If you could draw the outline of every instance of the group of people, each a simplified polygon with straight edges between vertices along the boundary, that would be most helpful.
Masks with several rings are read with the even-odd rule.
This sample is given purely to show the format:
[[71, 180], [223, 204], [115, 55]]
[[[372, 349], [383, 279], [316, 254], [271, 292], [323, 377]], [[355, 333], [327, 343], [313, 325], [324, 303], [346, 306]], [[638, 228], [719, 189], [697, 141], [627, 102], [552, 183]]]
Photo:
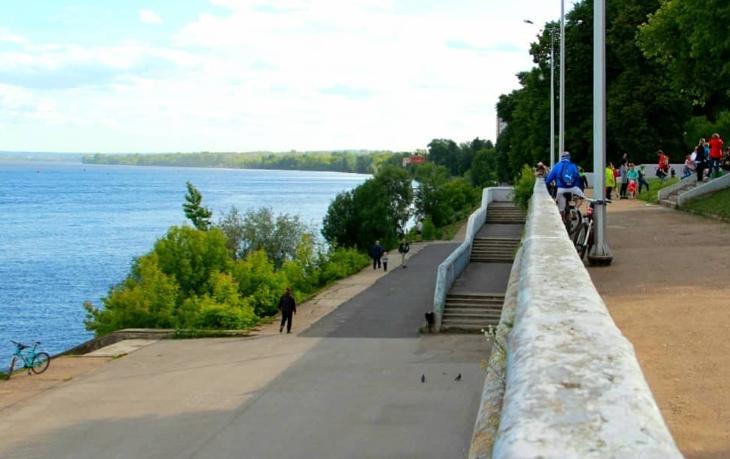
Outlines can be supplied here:
[[[370, 250], [370, 254], [373, 261], [373, 270], [382, 268], [386, 273], [388, 269], [388, 262], [389, 260], [388, 253], [381, 244], [378, 239]], [[407, 268], [406, 261], [406, 255], [410, 250], [410, 244], [404, 237], [399, 244], [398, 251], [401, 255], [401, 265], [403, 268]]]
[[618, 168], [616, 168], [613, 162], [609, 162], [605, 170], [605, 181], [606, 199], [612, 200], [614, 190], [618, 190], [618, 198], [621, 199], [635, 198], [637, 193], [640, 193], [644, 188], [648, 189], [649, 185], [645, 177], [644, 166], [637, 166], [629, 160], [628, 153], [624, 153]]
[[[709, 142], [703, 138], [699, 139], [698, 144], [690, 154], [686, 155], [684, 165], [683, 174], [682, 179], [686, 178], [696, 173], [698, 182], [719, 176], [724, 173], [730, 172], [730, 147], [724, 149], [724, 142], [721, 136], [717, 132], [711, 136]], [[704, 174], [707, 170], [707, 175]]]

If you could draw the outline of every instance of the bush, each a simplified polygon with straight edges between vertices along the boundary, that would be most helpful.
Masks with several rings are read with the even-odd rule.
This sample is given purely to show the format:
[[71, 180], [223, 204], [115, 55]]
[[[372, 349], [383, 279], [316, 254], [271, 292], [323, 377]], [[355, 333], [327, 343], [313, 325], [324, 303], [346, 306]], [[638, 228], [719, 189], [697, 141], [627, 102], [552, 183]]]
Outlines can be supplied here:
[[325, 285], [358, 272], [369, 264], [369, 258], [364, 254], [354, 249], [348, 248], [336, 248], [329, 253], [323, 260], [320, 273], [320, 281], [322, 285]]
[[519, 177], [514, 186], [514, 202], [521, 208], [525, 210], [528, 208], [530, 200], [532, 196], [536, 179], [533, 171], [531, 167], [527, 165], [523, 165]]
[[437, 238], [437, 231], [436, 227], [430, 217], [428, 217], [423, 220], [422, 239], [425, 240], [433, 240]]

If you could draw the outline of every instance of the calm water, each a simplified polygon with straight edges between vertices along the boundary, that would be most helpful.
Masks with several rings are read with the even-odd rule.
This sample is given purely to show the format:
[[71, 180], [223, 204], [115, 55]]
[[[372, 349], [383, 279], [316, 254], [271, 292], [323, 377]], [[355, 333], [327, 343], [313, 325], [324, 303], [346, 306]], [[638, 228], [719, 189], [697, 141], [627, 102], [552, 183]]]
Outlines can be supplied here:
[[202, 192], [204, 204], [214, 211], [214, 221], [234, 205], [241, 211], [269, 206], [277, 213], [297, 214], [305, 223], [319, 226], [331, 199], [339, 192], [355, 187], [366, 179], [366, 175], [319, 172], [101, 166], [76, 164], [0, 163], [0, 213], [3, 223], [0, 233], [0, 368], [6, 367], [13, 349], [7, 340], [25, 341], [40, 340], [48, 352], [57, 353], [84, 341], [92, 336], [84, 329], [83, 300], [90, 300], [97, 305], [111, 286], [121, 281], [128, 272], [132, 259], [149, 251], [156, 240], [163, 236], [168, 227], [185, 223], [182, 205], [186, 191], [185, 181], [189, 180]]

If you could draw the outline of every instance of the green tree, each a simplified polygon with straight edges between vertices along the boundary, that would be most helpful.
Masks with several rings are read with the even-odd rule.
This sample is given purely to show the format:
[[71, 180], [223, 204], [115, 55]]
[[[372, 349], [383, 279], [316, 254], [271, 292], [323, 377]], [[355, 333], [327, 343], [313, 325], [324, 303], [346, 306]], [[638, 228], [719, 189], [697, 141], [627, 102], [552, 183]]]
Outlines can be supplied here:
[[730, 103], [730, 64], [730, 36], [723, 27], [730, 22], [730, 3], [724, 0], [663, 0], [659, 7], [640, 28], [638, 42], [645, 54], [653, 63], [657, 63], [669, 74], [675, 91], [686, 95], [697, 108], [697, 114], [706, 114], [712, 122], [722, 109], [726, 109]]
[[499, 161], [498, 154], [495, 147], [479, 149], [475, 154], [472, 164], [470, 176], [471, 183], [478, 188], [483, 188], [497, 185], [499, 181], [498, 174], [498, 169]]
[[91, 302], [84, 302], [87, 315], [85, 323], [87, 329], [95, 332], [97, 336], [107, 334], [119, 329], [128, 328], [172, 328], [175, 324], [176, 305], [178, 301], [179, 288], [173, 276], [168, 275], [161, 271], [158, 257], [154, 252], [136, 260], [133, 265], [131, 274], [121, 283], [112, 288], [106, 297], [102, 299], [104, 309], [95, 308]]
[[346, 247], [355, 247], [366, 250], [375, 240], [379, 240], [387, 247], [392, 247], [397, 243], [399, 234], [403, 229], [410, 215], [410, 206], [413, 199], [413, 193], [410, 175], [404, 169], [389, 165], [382, 165], [376, 175], [351, 191], [339, 194], [330, 205], [323, 222], [322, 234], [330, 244]]
[[192, 294], [200, 296], [209, 292], [210, 288], [208, 281], [212, 272], [228, 272], [232, 261], [227, 248], [225, 235], [217, 228], [206, 231], [202, 231], [185, 226], [179, 227], [173, 226], [168, 231], [166, 235], [156, 242], [153, 251], [158, 257], [160, 270], [165, 274], [174, 278], [180, 287], [181, 293], [186, 297]]
[[242, 217], [234, 206], [221, 220], [218, 226], [227, 237], [228, 245], [235, 258], [244, 258], [247, 254], [257, 250], [263, 250], [274, 263], [277, 268], [281, 267], [287, 259], [293, 259], [296, 254], [297, 247], [304, 235], [312, 232], [300, 221], [298, 216], [294, 216], [287, 214], [274, 215], [272, 209], [268, 208], [247, 211]]
[[185, 215], [193, 224], [197, 229], [205, 231], [210, 227], [212, 213], [208, 208], [201, 206], [202, 199], [202, 195], [190, 181], [186, 182], [188, 192], [185, 197], [185, 202], [183, 205]]

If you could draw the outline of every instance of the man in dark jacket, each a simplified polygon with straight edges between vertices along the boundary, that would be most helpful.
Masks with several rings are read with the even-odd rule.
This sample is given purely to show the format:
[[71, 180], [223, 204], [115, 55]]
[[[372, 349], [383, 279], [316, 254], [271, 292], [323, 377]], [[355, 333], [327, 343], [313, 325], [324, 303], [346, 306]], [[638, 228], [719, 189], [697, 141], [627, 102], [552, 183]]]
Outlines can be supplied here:
[[278, 308], [281, 311], [282, 317], [280, 328], [280, 333], [282, 333], [285, 323], [287, 326], [287, 333], [291, 333], [291, 330], [293, 314], [296, 314], [296, 306], [295, 301], [291, 293], [291, 288], [286, 288], [284, 295], [282, 295], [279, 301]]
[[371, 250], [371, 254], [373, 261], [373, 269], [381, 269], [381, 259], [384, 252], [384, 248], [377, 240]]

